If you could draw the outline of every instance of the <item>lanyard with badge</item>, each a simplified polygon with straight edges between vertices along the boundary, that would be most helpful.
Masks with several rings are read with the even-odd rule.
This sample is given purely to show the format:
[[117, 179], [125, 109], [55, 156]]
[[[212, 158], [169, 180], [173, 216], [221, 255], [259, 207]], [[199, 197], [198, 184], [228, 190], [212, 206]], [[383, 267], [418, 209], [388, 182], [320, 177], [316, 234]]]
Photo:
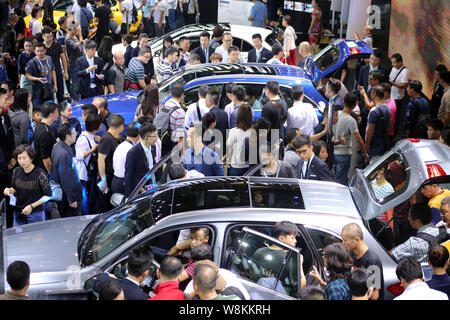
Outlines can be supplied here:
[[49, 68], [50, 70], [48, 63], [47, 59], [45, 59], [46, 65], [47, 66], [44, 66], [41, 60], [37, 58], [36, 60], [38, 61], [41, 67], [39, 71], [40, 71], [41, 75], [45, 80], [45, 82], [48, 82], [48, 78]]

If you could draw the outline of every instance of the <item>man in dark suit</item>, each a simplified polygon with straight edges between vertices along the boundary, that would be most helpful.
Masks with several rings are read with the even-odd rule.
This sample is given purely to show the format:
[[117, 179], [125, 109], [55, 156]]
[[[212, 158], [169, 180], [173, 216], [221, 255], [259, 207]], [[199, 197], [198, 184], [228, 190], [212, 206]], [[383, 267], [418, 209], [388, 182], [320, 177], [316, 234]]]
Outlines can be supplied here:
[[385, 82], [387, 77], [387, 71], [384, 67], [380, 65], [381, 57], [381, 53], [378, 51], [373, 51], [375, 52], [370, 55], [369, 63], [361, 68], [358, 76], [357, 83], [358, 86], [363, 86], [365, 91], [368, 92], [369, 86], [369, 80], [370, 72], [375, 70], [379, 70], [383, 72], [384, 76], [384, 79], [380, 82]]
[[212, 52], [209, 52], [210, 35], [207, 31], [203, 31], [200, 35], [200, 46], [194, 49], [192, 53], [199, 54], [201, 63], [209, 63], [209, 57]]
[[103, 85], [104, 81], [104, 77], [103, 70], [104, 64], [103, 60], [99, 57], [95, 56], [96, 52], [96, 44], [93, 40], [88, 40], [85, 45], [86, 56], [82, 56], [76, 60], [76, 65], [77, 75], [79, 82], [79, 86], [82, 100], [83, 99], [96, 96], [104, 94]]
[[255, 34], [252, 36], [252, 40], [255, 48], [249, 51], [248, 56], [248, 62], [267, 63], [267, 61], [271, 59], [273, 57], [273, 53], [269, 50], [265, 48], [263, 48], [263, 44], [261, 35], [259, 34]]
[[301, 162], [298, 167], [301, 169], [298, 175], [301, 179], [317, 180], [324, 181], [333, 181], [332, 177], [331, 177], [328, 165], [315, 155], [313, 151], [313, 148], [310, 136], [304, 134], [300, 134], [294, 138], [293, 143], [295, 149], [300, 158]]
[[215, 129], [219, 130], [222, 136], [222, 140], [221, 144], [223, 155], [225, 151], [226, 139], [226, 130], [229, 129], [228, 118], [227, 113], [218, 107], [219, 100], [219, 96], [218, 92], [214, 91], [210, 91], [206, 97], [206, 106], [211, 109], [209, 111], [214, 113], [216, 117], [216, 124]]
[[155, 144], [158, 138], [157, 129], [153, 124], [149, 123], [142, 126], [139, 131], [141, 141], [131, 148], [127, 153], [125, 165], [125, 198], [127, 198], [132, 192], [139, 182], [155, 164], [156, 152]]
[[123, 290], [124, 294], [125, 300], [145, 300], [149, 299], [149, 295], [142, 290], [141, 285], [144, 280], [149, 274], [153, 259], [153, 254], [149, 248], [145, 246], [141, 246], [133, 249], [129, 254], [127, 262], [128, 277], [121, 279], [112, 278], [106, 273], [102, 273], [94, 277], [95, 281], [93, 285], [93, 290], [99, 293], [99, 290], [104, 283], [111, 281], [119, 284]]

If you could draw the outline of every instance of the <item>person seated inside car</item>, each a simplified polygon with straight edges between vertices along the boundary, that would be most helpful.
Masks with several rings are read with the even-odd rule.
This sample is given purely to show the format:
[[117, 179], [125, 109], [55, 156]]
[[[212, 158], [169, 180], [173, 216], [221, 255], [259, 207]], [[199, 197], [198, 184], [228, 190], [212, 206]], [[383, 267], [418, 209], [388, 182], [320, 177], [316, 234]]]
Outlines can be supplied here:
[[[254, 263], [265, 269], [264, 274], [265, 278], [272, 278], [280, 273], [283, 263], [286, 258], [286, 251], [275, 245], [268, 247], [264, 247], [257, 249], [253, 257]], [[274, 238], [291, 246], [296, 248], [297, 242], [296, 238], [298, 231], [297, 225], [289, 221], [282, 221], [274, 225], [273, 234]], [[295, 261], [291, 259], [288, 266], [290, 279], [296, 279], [297, 267]], [[301, 288], [306, 287], [306, 279], [303, 270], [303, 256], [301, 256], [301, 264], [300, 268], [301, 274]], [[267, 281], [259, 279], [258, 282], [263, 284], [268, 282]]]
[[189, 259], [185, 269], [180, 276], [179, 281], [182, 282], [191, 278], [192, 278], [195, 265], [195, 261], [192, 260], [191, 255], [191, 250], [199, 245], [204, 244], [208, 244], [210, 232], [208, 228], [192, 228], [190, 229], [185, 229], [181, 231], [178, 240], [177, 244], [170, 249], [167, 254], [171, 256], [179, 256], [184, 257]]
[[260, 151], [261, 161], [266, 162], [265, 166], [259, 170], [259, 175], [264, 177], [287, 178], [296, 178], [294, 171], [290, 163], [283, 161], [279, 160], [279, 147], [275, 146], [268, 142], [265, 149], [263, 145]]

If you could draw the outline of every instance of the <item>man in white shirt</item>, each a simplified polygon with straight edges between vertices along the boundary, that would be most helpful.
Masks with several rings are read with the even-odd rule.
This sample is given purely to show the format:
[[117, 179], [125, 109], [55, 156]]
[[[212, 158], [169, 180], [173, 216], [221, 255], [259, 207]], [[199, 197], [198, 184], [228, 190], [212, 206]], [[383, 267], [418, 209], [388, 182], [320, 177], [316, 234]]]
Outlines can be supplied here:
[[423, 274], [421, 266], [419, 262], [415, 258], [410, 256], [400, 261], [396, 269], [397, 276], [405, 290], [401, 295], [397, 296], [394, 300], [448, 300], [448, 296], [444, 293], [430, 288], [426, 283], [423, 278]]
[[319, 123], [316, 112], [311, 104], [302, 102], [304, 97], [303, 87], [299, 85], [293, 87], [292, 91], [294, 102], [293, 106], [288, 109], [287, 122], [287, 128], [298, 128], [301, 132], [310, 136], [314, 135], [314, 129]]
[[409, 70], [403, 65], [403, 60], [401, 54], [396, 53], [391, 56], [392, 68], [389, 78], [389, 82], [392, 86], [391, 91], [391, 97], [395, 100], [397, 109], [396, 115], [396, 119], [395, 123], [394, 132], [397, 137], [402, 137], [404, 129], [404, 120], [406, 113], [407, 100], [407, 95], [404, 95], [409, 82], [410, 74]]
[[116, 193], [124, 194], [125, 163], [128, 151], [136, 144], [140, 141], [139, 129], [140, 125], [136, 122], [132, 122], [127, 125], [126, 130], [126, 140], [119, 145], [114, 152], [113, 157], [113, 163], [114, 175], [111, 188], [113, 194]]
[[[233, 38], [231, 34], [232, 33], [226, 32], [223, 36], [223, 41], [222, 39], [223, 44], [216, 48], [214, 52], [222, 55], [222, 63], [225, 63], [229, 61], [229, 56], [228, 49], [232, 46], [233, 42]], [[239, 63], [243, 62], [241, 57], [239, 54]]]
[[133, 0], [122, 0], [124, 1], [120, 1], [120, 9], [122, 13], [122, 25], [121, 34], [123, 35], [128, 34], [129, 28], [132, 23]]
[[205, 113], [209, 112], [209, 108], [206, 105], [206, 97], [209, 91], [208, 85], [202, 85], [199, 89], [198, 94], [198, 98], [199, 98], [198, 102], [193, 103], [188, 106], [185, 117], [184, 126], [186, 132], [192, 126], [190, 125], [201, 121], [201, 116], [202, 118]]

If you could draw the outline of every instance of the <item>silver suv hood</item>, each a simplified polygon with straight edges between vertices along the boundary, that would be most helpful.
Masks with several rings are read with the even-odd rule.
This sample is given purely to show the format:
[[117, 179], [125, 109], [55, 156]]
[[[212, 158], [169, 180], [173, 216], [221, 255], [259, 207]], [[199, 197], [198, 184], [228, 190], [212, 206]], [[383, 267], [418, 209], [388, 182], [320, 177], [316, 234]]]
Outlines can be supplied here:
[[75, 267], [80, 267], [77, 251], [77, 246], [79, 238], [83, 230], [86, 226], [95, 216], [86, 216], [66, 218], [31, 224], [5, 230], [5, 267], [14, 261], [21, 260], [26, 262], [30, 266], [31, 274], [30, 282], [33, 284], [42, 283], [48, 283], [60, 281], [58, 274], [62, 276], [67, 271], [70, 266]]

